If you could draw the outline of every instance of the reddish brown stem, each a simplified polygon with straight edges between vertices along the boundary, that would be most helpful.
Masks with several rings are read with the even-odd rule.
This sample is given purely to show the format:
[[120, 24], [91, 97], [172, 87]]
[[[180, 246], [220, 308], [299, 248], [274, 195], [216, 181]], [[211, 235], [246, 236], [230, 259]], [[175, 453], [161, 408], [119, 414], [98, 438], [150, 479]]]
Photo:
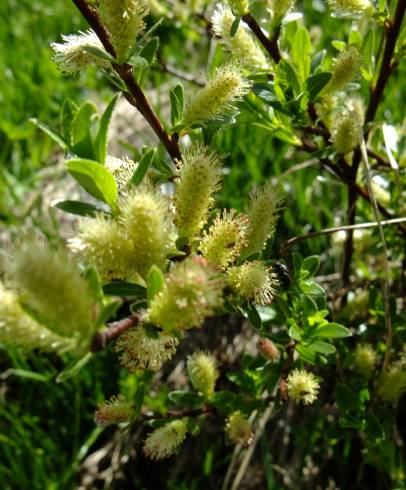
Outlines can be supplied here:
[[279, 29], [276, 31], [274, 36], [270, 39], [266, 36], [257, 22], [253, 16], [249, 13], [242, 16], [242, 20], [248, 25], [258, 40], [263, 46], [272, 58], [277, 65], [281, 59], [281, 54], [277, 42], [279, 34]]
[[[181, 159], [181, 155], [177, 139], [172, 139], [166, 131], [142, 90], [134, 78], [132, 72], [132, 67], [128, 64], [121, 65], [113, 63], [112, 66], [116, 72], [124, 82], [133, 101], [132, 103], [139, 111], [149, 124], [159, 139], [165, 147], [168, 153], [174, 161]], [[116, 58], [116, 53], [114, 48], [110, 41], [108, 32], [100, 20], [97, 10], [87, 4], [86, 0], [72, 0], [87, 21], [98, 37], [106, 50], [113, 58]]]
[[134, 314], [130, 316], [116, 322], [109, 324], [107, 328], [103, 331], [97, 331], [92, 340], [91, 351], [96, 352], [103, 350], [106, 346], [109, 343], [115, 339], [119, 336], [127, 331], [134, 326], [139, 322], [139, 316]]

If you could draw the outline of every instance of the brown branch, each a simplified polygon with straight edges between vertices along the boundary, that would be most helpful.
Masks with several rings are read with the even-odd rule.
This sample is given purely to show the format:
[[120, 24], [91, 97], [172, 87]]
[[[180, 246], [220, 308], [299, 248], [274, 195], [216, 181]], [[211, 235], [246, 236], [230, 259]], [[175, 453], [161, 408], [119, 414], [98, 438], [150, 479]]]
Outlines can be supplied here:
[[[150, 125], [156, 135], [165, 147], [168, 153], [174, 161], [182, 158], [177, 140], [169, 136], [141, 88], [133, 77], [132, 68], [129, 64], [120, 65], [113, 62], [113, 68], [124, 82], [133, 100], [132, 106], [134, 105]], [[108, 32], [100, 20], [97, 10], [87, 4], [86, 0], [72, 0], [87, 21], [98, 37], [106, 50], [110, 55], [116, 58], [116, 53], [114, 48], [110, 41]]]
[[116, 322], [110, 323], [105, 330], [96, 332], [92, 339], [91, 348], [91, 352], [97, 352], [103, 350], [107, 344], [111, 342], [119, 336], [127, 331], [134, 326], [138, 324], [139, 320], [139, 316], [135, 314], [130, 316]]
[[273, 37], [270, 39], [266, 36], [257, 22], [253, 16], [249, 13], [242, 16], [242, 20], [248, 25], [258, 40], [266, 50], [272, 58], [277, 65], [281, 59], [281, 54], [277, 42], [279, 34], [279, 29], [277, 29]]
[[378, 107], [383, 95], [385, 87], [396, 65], [392, 61], [392, 59], [396, 45], [396, 43], [401, 27], [406, 8], [406, 4], [405, 0], [398, 0], [397, 7], [392, 21], [388, 20], [385, 24], [386, 30], [386, 42], [379, 74], [377, 82], [371, 93], [369, 104], [366, 112], [365, 123], [371, 122], [374, 118]]
[[205, 405], [199, 408], [180, 410], [175, 410], [169, 411], [164, 414], [154, 415], [156, 414], [146, 414], [142, 415], [143, 421], [152, 420], [157, 420], [171, 418], [191, 417], [195, 417], [206, 414], [214, 412], [214, 407], [209, 405]]
[[[281, 248], [290, 247], [297, 242], [308, 239], [332, 234], [342, 231], [365, 229], [373, 228], [378, 226], [378, 222], [368, 222], [364, 223], [327, 228], [317, 232], [313, 232], [293, 237], [286, 241]], [[406, 222], [406, 218], [393, 218], [395, 219], [385, 220], [380, 223], [383, 225], [396, 225], [401, 224]]]

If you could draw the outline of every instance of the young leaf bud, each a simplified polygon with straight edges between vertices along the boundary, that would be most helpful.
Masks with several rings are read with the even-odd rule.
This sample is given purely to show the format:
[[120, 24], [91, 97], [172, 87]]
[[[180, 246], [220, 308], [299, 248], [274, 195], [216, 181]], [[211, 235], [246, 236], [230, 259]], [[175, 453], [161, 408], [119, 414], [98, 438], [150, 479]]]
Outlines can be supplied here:
[[64, 251], [53, 251], [49, 246], [43, 246], [32, 243], [16, 252], [14, 264], [11, 269], [11, 273], [17, 287], [24, 295], [24, 299], [29, 307], [33, 309], [46, 323], [47, 327], [58, 335], [69, 337], [77, 337], [86, 342], [94, 332], [95, 326], [92, 320], [93, 304], [88, 284], [81, 276], [76, 266]]
[[131, 372], [148, 370], [153, 371], [158, 371], [167, 360], [170, 360], [175, 353], [179, 342], [178, 338], [170, 334], [166, 333], [158, 332], [154, 335], [149, 334], [143, 327], [138, 327], [130, 330], [119, 337], [116, 343], [116, 351], [121, 353], [120, 358], [120, 362], [127, 370]]
[[168, 202], [160, 192], [148, 184], [144, 184], [131, 191], [126, 197], [122, 211], [122, 222], [128, 237], [132, 244], [132, 252], [131, 257], [133, 268], [144, 278], [153, 264], [163, 269], [166, 259], [166, 255], [169, 245], [170, 228]]
[[406, 391], [406, 370], [404, 362], [397, 362], [391, 366], [383, 373], [378, 382], [378, 394], [382, 400], [392, 403], [396, 403], [401, 395]]
[[195, 257], [186, 260], [174, 266], [172, 270], [166, 278], [163, 289], [152, 300], [147, 316], [147, 321], [168, 331], [179, 329], [187, 329], [201, 326], [204, 318], [213, 315], [216, 308], [222, 307], [222, 293], [223, 283], [220, 275], [204, 260]]
[[93, 64], [97, 64], [103, 67], [108, 67], [109, 63], [102, 59], [87, 51], [86, 48], [95, 48], [101, 51], [105, 52], [104, 48], [97, 36], [91, 29], [86, 32], [78, 32], [80, 34], [62, 35], [63, 43], [51, 43], [51, 46], [55, 53], [52, 59], [57, 64], [61, 71], [73, 74], [82, 70]]
[[263, 357], [270, 361], [274, 362], [278, 361], [280, 357], [280, 353], [278, 349], [275, 345], [270, 339], [266, 338], [261, 338], [258, 343], [258, 348]]
[[254, 303], [260, 305], [270, 304], [273, 300], [276, 294], [276, 288], [278, 284], [277, 277], [272, 271], [273, 270], [260, 261], [247, 262], [239, 266], [231, 267], [228, 272], [227, 277], [228, 284], [234, 292]]
[[231, 10], [226, 6], [219, 4], [213, 14], [211, 19], [214, 33], [219, 37], [226, 50], [230, 52], [233, 60], [248, 69], [253, 71], [258, 70], [265, 70], [269, 68], [269, 63], [261, 48], [259, 47], [250, 31], [244, 25], [240, 24], [234, 36], [230, 34], [235, 17]]
[[130, 49], [133, 45], [137, 36], [144, 27], [144, 23], [143, 19], [148, 13], [148, 4], [143, 0], [99, 0], [99, 9], [102, 20], [108, 30], [111, 42], [116, 52], [118, 62], [122, 63], [126, 61]]
[[261, 251], [265, 245], [266, 241], [271, 238], [275, 230], [277, 220], [280, 212], [282, 200], [279, 194], [269, 181], [264, 186], [255, 191], [251, 196], [249, 207], [247, 214], [248, 218], [248, 227], [246, 235], [246, 244], [242, 249], [241, 254], [246, 257], [253, 254]]
[[134, 409], [125, 399], [122, 395], [112, 397], [109, 401], [105, 401], [101, 404], [99, 406], [95, 413], [95, 420], [96, 424], [104, 427], [109, 425], [122, 423], [131, 421], [134, 415]]
[[354, 364], [355, 370], [364, 375], [369, 376], [372, 372], [374, 368], [377, 358], [377, 353], [370, 344], [358, 344], [355, 351], [354, 358]]
[[201, 352], [198, 352], [188, 357], [187, 364], [187, 372], [190, 380], [194, 388], [202, 393], [207, 398], [211, 397], [214, 393], [216, 381], [219, 375], [216, 365], [216, 360], [212, 355]]
[[328, 93], [335, 92], [340, 90], [357, 75], [360, 70], [362, 60], [361, 55], [357, 47], [353, 45], [349, 45], [346, 49], [341, 52], [335, 60], [332, 67], [332, 76], [329, 82], [326, 86], [325, 91]]
[[226, 428], [226, 432], [230, 440], [235, 444], [248, 445], [251, 443], [254, 435], [252, 429], [251, 424], [247, 418], [239, 411], [236, 411], [229, 415], [227, 419]]
[[207, 220], [209, 212], [214, 203], [213, 195], [219, 188], [221, 177], [220, 159], [217, 153], [202, 145], [195, 145], [183, 155], [181, 162], [178, 162], [179, 176], [175, 183], [174, 197], [175, 213], [174, 222], [178, 230], [180, 236], [192, 237], [199, 233]]
[[286, 382], [289, 397], [297, 404], [301, 402], [305, 405], [312, 404], [317, 398], [320, 385], [319, 379], [311, 373], [304, 370], [294, 369], [288, 376]]
[[155, 460], [159, 460], [170, 456], [174, 454], [178, 448], [183, 442], [186, 437], [187, 429], [187, 419], [177, 419], [157, 429], [150, 434], [145, 441], [143, 449], [145, 455], [149, 458]]
[[231, 264], [239, 254], [241, 249], [245, 242], [245, 231], [247, 227], [247, 218], [241, 215], [237, 215], [235, 210], [223, 211], [222, 216], [217, 216], [210, 228], [209, 231], [204, 233], [204, 236], [199, 246], [204, 258], [216, 266], [224, 268]]
[[189, 99], [184, 116], [183, 125], [190, 127], [196, 125], [202, 125], [208, 121], [215, 119], [228, 113], [235, 109], [234, 104], [247, 94], [252, 84], [241, 74], [241, 69], [233, 64], [226, 64], [217, 68], [214, 75], [203, 88], [198, 91]]
[[27, 314], [23, 310], [18, 301], [18, 297], [14, 292], [7, 290], [0, 281], [0, 342], [6, 344], [18, 346], [27, 351], [38, 349], [45, 351], [62, 353], [66, 351], [74, 349], [76, 345], [74, 339], [62, 337], [55, 334], [37, 322]]

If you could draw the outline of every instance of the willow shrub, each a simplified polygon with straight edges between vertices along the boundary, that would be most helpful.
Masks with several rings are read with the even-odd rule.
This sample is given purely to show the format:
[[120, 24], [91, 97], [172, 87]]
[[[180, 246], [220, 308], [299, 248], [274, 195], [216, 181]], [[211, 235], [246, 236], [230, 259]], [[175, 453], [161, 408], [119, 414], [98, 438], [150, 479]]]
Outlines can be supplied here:
[[[71, 100], [62, 106], [62, 131], [46, 130], [64, 150], [67, 171], [92, 199], [85, 201], [59, 201], [58, 209], [80, 216], [75, 233], [63, 248], [31, 241], [16, 248], [0, 290], [0, 339], [37, 356], [38, 349], [76, 358], [57, 378], [60, 383], [78, 374], [92, 357], [112, 343], [119, 363], [135, 377], [137, 387], [132, 398], [119, 393], [99, 406], [94, 419], [100, 425], [120, 424], [120, 428], [151, 427], [142, 447], [146, 457], [157, 460], [181, 451], [186, 438], [200, 437], [211, 417], [220, 417], [228, 442], [235, 445], [237, 457], [258, 441], [270, 412], [283, 413], [290, 405], [303, 416], [308, 409], [319, 418], [325, 432], [321, 438], [333, 448], [345, 441], [360, 440], [364, 462], [377, 467], [383, 479], [402, 480], [394, 410], [406, 386], [406, 358], [403, 351], [402, 301], [394, 301], [399, 292], [399, 277], [391, 273], [392, 262], [398, 257], [397, 244], [406, 235], [403, 226], [396, 221], [402, 178], [396, 156], [401, 156], [401, 136], [393, 143], [386, 125], [374, 120], [379, 106], [388, 103], [384, 98], [389, 77], [396, 71], [404, 53], [403, 0], [388, 8], [384, 2], [330, 0], [325, 16], [334, 16], [347, 27], [346, 36], [320, 51], [317, 32], [306, 29], [306, 18], [294, 11], [294, 0], [283, 1], [158, 4], [141, 0], [73, 1], [90, 25], [87, 31], [62, 35], [62, 41], [53, 43], [54, 61], [66, 74], [76, 74], [93, 64], [146, 120], [156, 135], [158, 147], [142, 147], [135, 160], [108, 155], [108, 128], [119, 95], [115, 95], [101, 115], [90, 101], [78, 107]], [[216, 197], [224, 184], [225, 156], [216, 148], [217, 136], [248, 116], [253, 126], [262, 128], [296, 152], [306, 152], [348, 189], [348, 207], [340, 290], [325, 290], [316, 276], [321, 261], [318, 255], [303, 257], [285, 248], [283, 257], [272, 255], [270, 245], [289, 206], [284, 190], [270, 178], [252, 190], [245, 209], [221, 209]], [[210, 318], [222, 319], [226, 325], [230, 315], [247, 321], [258, 341], [257, 353], [245, 356], [238, 370], [229, 371], [213, 353], [196, 350], [184, 360], [190, 387], [169, 393], [162, 408], [149, 408], [155, 373], [160, 372], [159, 383], [165, 385], [165, 367], [186, 340], [191, 329], [206, 329], [210, 337]], [[356, 227], [357, 204], [361, 201], [376, 233], [374, 247], [378, 247], [381, 289], [368, 296], [370, 275], [365, 274], [363, 303], [351, 268], [356, 240], [370, 238]], [[192, 43], [207, 50], [207, 36], [218, 41], [217, 53], [206, 61], [207, 81], [161, 62], [168, 36], [177, 36], [176, 26], [186, 26], [193, 41], [183, 44], [185, 65]], [[174, 76], [166, 95], [170, 105], [170, 120], [157, 114], [148, 99], [149, 78], [157, 67]], [[372, 177], [387, 169], [384, 185]], [[383, 229], [389, 223], [395, 227], [389, 241]], [[175, 77], [191, 81], [185, 88]], [[322, 235], [340, 230], [323, 230]], [[353, 320], [363, 314], [363, 322]]]

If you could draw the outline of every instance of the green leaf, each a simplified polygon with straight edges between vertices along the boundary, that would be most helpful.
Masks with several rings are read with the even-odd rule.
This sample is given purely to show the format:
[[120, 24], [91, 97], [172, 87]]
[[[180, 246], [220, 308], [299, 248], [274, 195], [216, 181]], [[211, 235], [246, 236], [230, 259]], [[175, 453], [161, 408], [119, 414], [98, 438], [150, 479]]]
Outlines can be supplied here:
[[122, 304], [123, 303], [121, 299], [113, 299], [104, 306], [99, 314], [99, 315], [96, 322], [96, 326], [99, 327], [105, 324], [110, 318], [114, 316]]
[[307, 346], [303, 344], [299, 344], [297, 345], [296, 345], [295, 349], [300, 356], [302, 360], [311, 364], [315, 364], [316, 362], [317, 356], [315, 351], [311, 346]]
[[233, 38], [236, 34], [238, 30], [241, 19], [241, 17], [240, 16], [236, 16], [231, 26], [230, 33], [230, 37]]
[[300, 94], [301, 90], [300, 82], [295, 71], [291, 65], [285, 60], [281, 60], [278, 64], [276, 69], [274, 81], [274, 86], [275, 92], [279, 100], [283, 102], [290, 100], [296, 96]]
[[172, 126], [176, 126], [182, 120], [184, 108], [184, 90], [182, 85], [178, 84], [170, 91], [171, 111], [171, 120]]
[[103, 291], [105, 295], [112, 296], [129, 297], [146, 298], [146, 288], [140, 285], [123, 281], [117, 281], [103, 285]]
[[330, 80], [332, 75], [330, 72], [323, 72], [310, 76], [306, 81], [306, 86], [310, 101], [314, 101], [319, 93], [320, 93]]
[[119, 97], [119, 94], [118, 94], [112, 98], [105, 110], [101, 118], [97, 135], [94, 143], [95, 151], [96, 156], [99, 163], [104, 164], [106, 159], [107, 153], [108, 140], [107, 136], [110, 122], [114, 108]]
[[309, 274], [309, 276], [314, 276], [314, 275], [317, 271], [319, 269], [320, 263], [320, 258], [318, 255], [314, 255], [306, 258], [302, 261], [302, 269], [307, 271]]
[[336, 352], [336, 348], [331, 344], [321, 341], [316, 341], [311, 344], [311, 348], [316, 352], [321, 354], [328, 355], [334, 354]]
[[62, 383], [78, 375], [80, 372], [88, 363], [93, 357], [93, 353], [88, 352], [79, 360], [72, 363], [67, 367], [57, 376], [55, 381], [58, 383]]
[[117, 197], [117, 186], [114, 177], [110, 174], [106, 168], [94, 161], [82, 159], [72, 159], [67, 161], [67, 167], [69, 172], [87, 192], [97, 199], [105, 202], [114, 209]]
[[96, 47], [92, 46], [86, 46], [82, 49], [86, 52], [92, 55], [101, 60], [113, 63], [115, 62], [115, 59], [108, 53], [103, 49], [100, 49]]
[[295, 277], [299, 278], [302, 266], [302, 260], [299, 254], [295, 253], [292, 254], [293, 265], [293, 269]]
[[200, 432], [200, 427], [198, 423], [193, 418], [189, 417], [187, 420], [187, 432], [193, 436], [197, 436]]
[[36, 372], [28, 370], [21, 369], [15, 368], [10, 368], [1, 373], [1, 379], [4, 380], [13, 375], [24, 379], [28, 379], [34, 381], [44, 382], [46, 383], [50, 381], [51, 377], [50, 375], [46, 375]]
[[255, 329], [260, 330], [262, 329], [262, 321], [260, 316], [256, 308], [254, 308], [256, 307], [251, 305], [246, 308], [246, 312], [249, 320]]
[[191, 406], [193, 407], [201, 405], [205, 400], [198, 394], [194, 392], [178, 390], [177, 391], [173, 391], [168, 394], [168, 398], [173, 404], [181, 406]]
[[302, 339], [302, 332], [300, 328], [296, 325], [294, 325], [289, 329], [288, 333], [290, 337], [297, 341], [301, 341]]
[[145, 44], [140, 52], [140, 56], [145, 59], [149, 67], [152, 64], [158, 48], [159, 46], [159, 38], [157, 37], [153, 37]]
[[137, 387], [137, 389], [134, 398], [134, 406], [135, 412], [138, 416], [140, 414], [141, 410], [144, 400], [146, 392], [146, 385], [144, 382], [140, 382]]
[[99, 213], [106, 213], [106, 210], [94, 204], [89, 203], [80, 201], [75, 201], [67, 200], [65, 201], [60, 201], [54, 204], [55, 207], [67, 213], [82, 216], [86, 216], [93, 217]]
[[353, 409], [356, 410], [360, 407], [360, 402], [357, 395], [349, 388], [345, 384], [338, 383], [335, 390], [335, 395], [336, 401], [341, 411], [345, 411]]
[[99, 303], [102, 303], [103, 299], [103, 293], [100, 276], [97, 270], [94, 266], [88, 266], [85, 271], [83, 275], [84, 279], [87, 281], [89, 288], [91, 297]]
[[78, 108], [74, 101], [68, 98], [64, 101], [62, 108], [61, 115], [61, 125], [63, 138], [67, 143], [69, 147], [71, 144], [71, 134], [73, 123], [78, 111]]
[[158, 294], [162, 290], [165, 281], [164, 276], [161, 270], [157, 266], [153, 265], [150, 269], [148, 273], [147, 282], [147, 294], [148, 304], [150, 304], [157, 293]]
[[324, 296], [325, 294], [325, 290], [318, 284], [315, 281], [311, 280], [305, 280], [307, 281], [302, 280], [301, 282], [300, 280], [300, 288], [305, 295], [318, 296]]
[[296, 69], [299, 78], [302, 83], [306, 80], [310, 73], [311, 53], [312, 49], [310, 37], [308, 30], [302, 25], [296, 32], [294, 36], [292, 41], [291, 54], [292, 61]]
[[45, 124], [41, 122], [37, 119], [36, 118], [32, 118], [28, 120], [40, 129], [46, 134], [62, 148], [65, 150], [69, 148], [67, 143], [62, 136], [55, 132]]
[[91, 132], [93, 117], [98, 111], [96, 106], [90, 102], [84, 102], [80, 107], [72, 124], [72, 150], [77, 156], [86, 159], [95, 159], [95, 154]]
[[385, 438], [385, 433], [383, 428], [379, 420], [374, 413], [370, 411], [365, 416], [364, 426], [363, 430], [367, 436], [373, 439]]
[[350, 330], [343, 326], [337, 323], [331, 322], [333, 323], [324, 324], [316, 328], [311, 337], [325, 338], [330, 339], [335, 339], [348, 337], [352, 335]]
[[132, 177], [131, 181], [131, 185], [137, 186], [141, 183], [149, 168], [153, 162], [155, 158], [156, 154], [156, 150], [151, 148], [146, 150], [141, 159]]

